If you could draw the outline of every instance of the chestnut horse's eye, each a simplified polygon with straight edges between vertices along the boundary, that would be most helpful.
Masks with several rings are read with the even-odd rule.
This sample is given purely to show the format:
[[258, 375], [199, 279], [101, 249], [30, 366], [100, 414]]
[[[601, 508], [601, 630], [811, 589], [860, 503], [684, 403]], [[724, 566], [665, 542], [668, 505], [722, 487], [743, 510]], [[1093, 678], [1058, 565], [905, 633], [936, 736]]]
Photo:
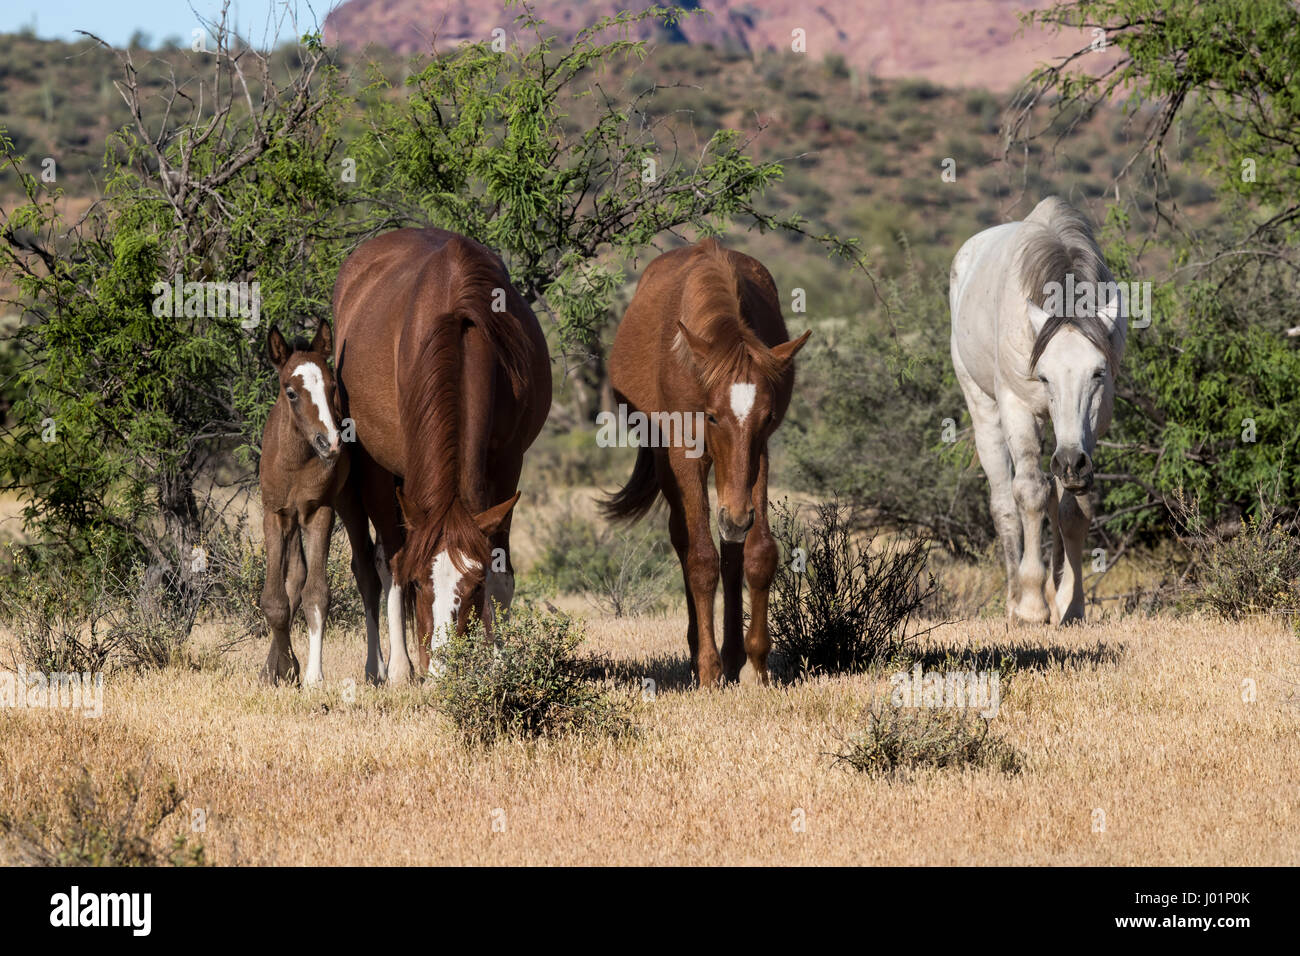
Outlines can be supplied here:
[[715, 426], [719, 424], [718, 419], [711, 413], [707, 413], [706, 417], [709, 424], [715, 425]]
[[295, 390], [289, 386], [285, 386], [285, 392], [290, 401], [297, 401], [298, 396]]

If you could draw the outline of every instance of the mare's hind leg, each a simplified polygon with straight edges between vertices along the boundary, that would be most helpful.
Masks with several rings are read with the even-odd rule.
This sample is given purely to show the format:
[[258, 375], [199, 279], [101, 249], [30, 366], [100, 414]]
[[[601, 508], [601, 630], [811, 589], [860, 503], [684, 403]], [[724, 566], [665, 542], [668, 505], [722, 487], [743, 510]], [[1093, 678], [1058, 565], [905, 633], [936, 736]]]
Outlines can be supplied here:
[[991, 515], [1003, 550], [1007, 581], [1006, 604], [1008, 616], [1013, 618], [1019, 598], [1019, 566], [1021, 561], [1023, 536], [1020, 517], [1013, 491], [1013, 470], [1011, 454], [1002, 430], [997, 402], [985, 393], [971, 379], [954, 353], [954, 363], [970, 414], [978, 458], [989, 482]]
[[267, 659], [260, 676], [265, 683], [298, 682], [299, 666], [291, 646], [289, 632], [292, 616], [290, 600], [286, 585], [289, 568], [289, 548], [298, 549], [296, 520], [267, 509], [264, 513], [264, 541], [267, 557], [266, 579], [260, 603], [271, 630], [271, 643]]
[[379, 626], [379, 603], [382, 587], [375, 563], [376, 556], [368, 525], [368, 519], [356, 498], [357, 490], [350, 479], [337, 497], [335, 504], [349, 539], [352, 555], [351, 566], [358, 589], [362, 598], [367, 640], [365, 674], [367, 681], [374, 684], [387, 680], [387, 668], [381, 652]]
[[306, 575], [301, 594], [308, 626], [309, 642], [309, 657], [304, 679], [305, 685], [316, 686], [323, 683], [323, 635], [330, 599], [327, 572], [327, 563], [334, 518], [333, 508], [327, 506], [318, 508], [305, 520], [303, 528]]

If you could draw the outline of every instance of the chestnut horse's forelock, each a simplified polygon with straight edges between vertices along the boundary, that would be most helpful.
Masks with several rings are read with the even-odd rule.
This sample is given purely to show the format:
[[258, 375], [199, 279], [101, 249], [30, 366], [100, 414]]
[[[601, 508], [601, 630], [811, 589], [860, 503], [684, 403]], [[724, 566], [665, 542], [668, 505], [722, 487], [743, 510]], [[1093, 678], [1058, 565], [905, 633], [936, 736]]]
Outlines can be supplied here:
[[430, 323], [417, 349], [403, 356], [397, 371], [399, 402], [407, 465], [402, 497], [420, 520], [407, 528], [406, 542], [395, 558], [395, 578], [403, 586], [428, 573], [440, 545], [448, 549], [458, 570], [465, 574], [467, 559], [485, 566], [489, 558], [487, 541], [460, 496], [460, 445], [463, 354], [461, 343], [465, 324], [476, 325], [484, 335], [518, 395], [529, 387], [528, 354], [530, 344], [522, 325], [507, 312], [494, 312], [491, 306], [498, 289], [509, 290], [509, 282], [494, 264], [462, 243], [457, 246], [460, 288], [452, 309]]
[[702, 360], [691, 350], [680, 330], [674, 340], [675, 353], [680, 363], [697, 370], [702, 388], [709, 392], [721, 384], [750, 380], [758, 376], [775, 383], [782, 375], [785, 367], [760, 340], [741, 318], [741, 304], [737, 278], [723, 248], [713, 239], [699, 244], [684, 283], [681, 306], [681, 321], [708, 344], [708, 351]]

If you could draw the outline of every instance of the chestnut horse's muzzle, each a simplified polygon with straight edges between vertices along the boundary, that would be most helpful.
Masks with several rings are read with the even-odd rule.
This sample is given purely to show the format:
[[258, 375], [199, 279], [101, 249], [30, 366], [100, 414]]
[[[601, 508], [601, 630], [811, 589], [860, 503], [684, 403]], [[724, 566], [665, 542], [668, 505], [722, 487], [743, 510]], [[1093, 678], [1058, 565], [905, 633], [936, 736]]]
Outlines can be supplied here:
[[750, 509], [743, 523], [736, 523], [731, 519], [728, 509], [720, 507], [718, 513], [718, 520], [720, 535], [724, 541], [732, 543], [743, 542], [747, 533], [754, 523], [754, 510]]

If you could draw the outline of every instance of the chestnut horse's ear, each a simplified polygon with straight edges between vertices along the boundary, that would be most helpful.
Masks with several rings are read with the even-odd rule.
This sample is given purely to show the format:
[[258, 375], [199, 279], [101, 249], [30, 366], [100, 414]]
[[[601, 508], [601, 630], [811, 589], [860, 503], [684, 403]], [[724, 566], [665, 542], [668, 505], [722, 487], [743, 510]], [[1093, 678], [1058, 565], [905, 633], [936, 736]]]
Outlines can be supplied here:
[[310, 346], [310, 350], [331, 357], [333, 350], [333, 342], [332, 329], [328, 319], [322, 318], [319, 323], [314, 337]]
[[776, 346], [771, 349], [772, 354], [782, 363], [789, 363], [806, 343], [810, 336], [812, 330], [808, 329], [799, 337]]
[[282, 368], [290, 356], [291, 350], [288, 344], [277, 328], [273, 327], [269, 330], [267, 342], [268, 353], [273, 365], [277, 370]]
[[693, 332], [679, 319], [677, 323], [679, 331], [680, 340], [684, 341], [696, 358], [702, 361], [706, 359], [709, 353], [709, 344], [707, 340]]
[[491, 536], [497, 532], [510, 513], [520, 497], [521, 493], [517, 491], [511, 498], [497, 505], [482, 512], [475, 516], [476, 523], [485, 536]]

